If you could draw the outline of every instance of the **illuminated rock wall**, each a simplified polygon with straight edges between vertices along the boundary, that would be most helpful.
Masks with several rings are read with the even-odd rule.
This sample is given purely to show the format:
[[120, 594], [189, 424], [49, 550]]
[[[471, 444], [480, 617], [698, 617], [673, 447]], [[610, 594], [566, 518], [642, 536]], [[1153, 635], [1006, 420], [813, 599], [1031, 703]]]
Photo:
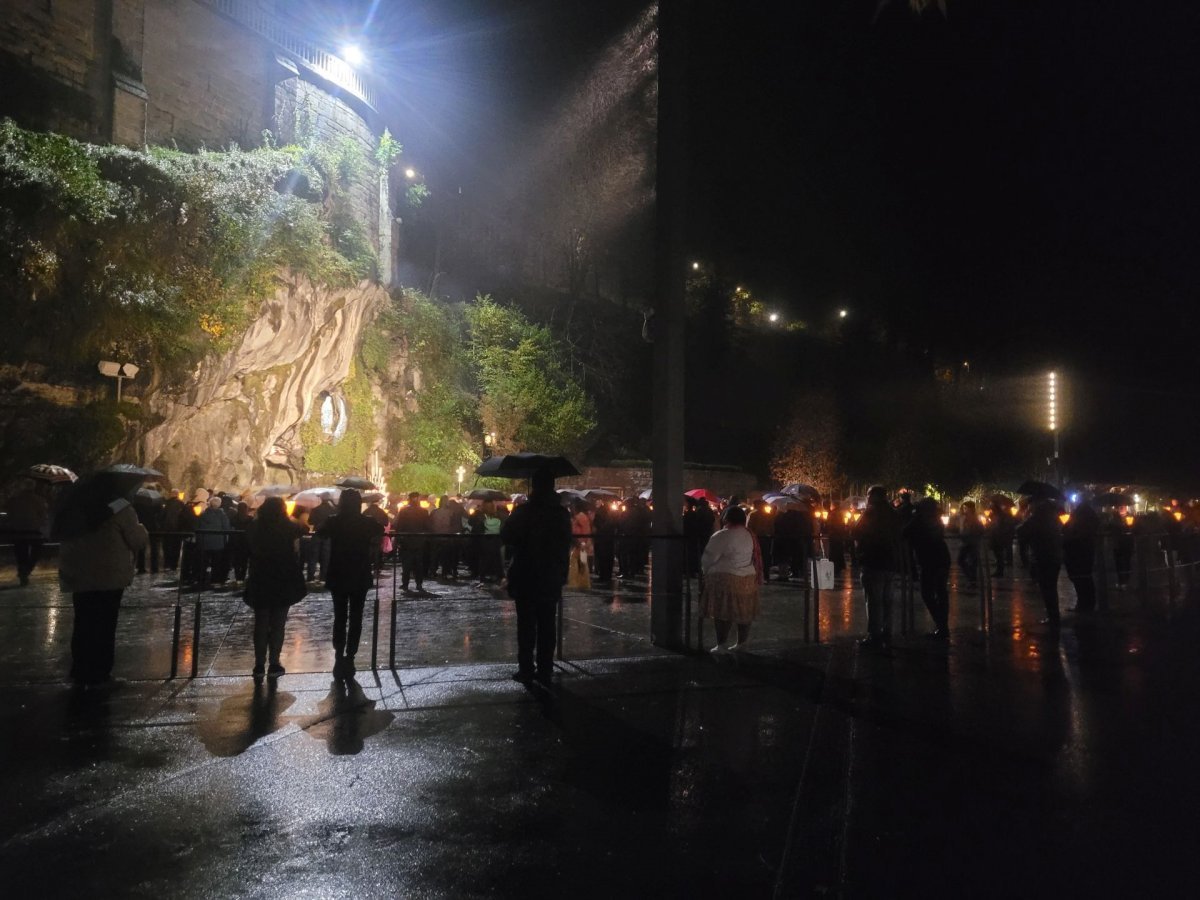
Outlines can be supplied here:
[[257, 319], [230, 353], [203, 361], [184, 393], [158, 391], [146, 400], [147, 411], [164, 419], [142, 436], [139, 457], [164, 472], [174, 486], [189, 489], [200, 484], [222, 490], [298, 480], [302, 454], [297, 433], [323, 391], [334, 391], [346, 379], [364, 325], [388, 299], [384, 289], [368, 281], [350, 289], [320, 288], [302, 276], [283, 279], [274, 297], [264, 304]]

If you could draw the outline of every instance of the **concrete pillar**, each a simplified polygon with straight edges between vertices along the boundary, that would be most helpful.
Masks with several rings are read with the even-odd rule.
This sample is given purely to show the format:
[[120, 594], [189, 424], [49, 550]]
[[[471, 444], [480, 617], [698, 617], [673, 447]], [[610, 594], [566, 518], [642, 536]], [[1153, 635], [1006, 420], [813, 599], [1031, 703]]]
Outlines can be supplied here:
[[658, 121], [656, 173], [656, 288], [654, 346], [653, 429], [652, 440], [654, 509], [653, 513], [652, 616], [651, 627], [653, 644], [670, 649], [683, 649], [683, 562], [682, 527], [684, 435], [684, 332], [686, 156], [686, 46], [684, 40], [686, 0], [659, 0], [658, 23]]

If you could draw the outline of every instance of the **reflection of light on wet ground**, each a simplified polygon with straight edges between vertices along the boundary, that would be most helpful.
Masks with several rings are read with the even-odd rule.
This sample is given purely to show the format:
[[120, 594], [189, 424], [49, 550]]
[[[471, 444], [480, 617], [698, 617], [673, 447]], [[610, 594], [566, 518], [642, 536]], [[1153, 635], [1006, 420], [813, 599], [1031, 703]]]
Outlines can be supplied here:
[[45, 643], [48, 647], [53, 644], [57, 629], [57, 625], [59, 616], [59, 606], [51, 606], [48, 611], [47, 630]]

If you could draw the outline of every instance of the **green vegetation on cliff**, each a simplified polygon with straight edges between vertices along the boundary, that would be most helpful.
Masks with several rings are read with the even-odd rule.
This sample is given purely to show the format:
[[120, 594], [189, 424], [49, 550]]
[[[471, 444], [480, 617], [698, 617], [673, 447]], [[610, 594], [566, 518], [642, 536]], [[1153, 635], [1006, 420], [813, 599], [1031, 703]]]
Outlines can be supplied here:
[[241, 332], [273, 289], [276, 271], [291, 268], [327, 285], [347, 284], [373, 275], [376, 263], [370, 244], [339, 202], [348, 180], [366, 177], [376, 164], [364, 151], [341, 144], [242, 150], [190, 154], [162, 148], [137, 151], [119, 147], [87, 145], [58, 135], [27, 131], [0, 120], [0, 304], [9, 315], [0, 337], [0, 360], [43, 363], [62, 375], [105, 358], [136, 361], [170, 379], [184, 373], [205, 353], [226, 348]]

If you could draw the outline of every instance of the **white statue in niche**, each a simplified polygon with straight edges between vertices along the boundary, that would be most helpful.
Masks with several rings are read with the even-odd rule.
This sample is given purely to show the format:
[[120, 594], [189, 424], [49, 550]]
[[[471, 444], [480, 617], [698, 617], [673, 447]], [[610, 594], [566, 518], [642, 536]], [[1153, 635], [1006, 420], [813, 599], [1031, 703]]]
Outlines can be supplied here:
[[345, 434], [348, 422], [348, 418], [344, 398], [323, 392], [321, 396], [320, 420], [322, 432], [331, 439], [331, 444], [337, 444]]

